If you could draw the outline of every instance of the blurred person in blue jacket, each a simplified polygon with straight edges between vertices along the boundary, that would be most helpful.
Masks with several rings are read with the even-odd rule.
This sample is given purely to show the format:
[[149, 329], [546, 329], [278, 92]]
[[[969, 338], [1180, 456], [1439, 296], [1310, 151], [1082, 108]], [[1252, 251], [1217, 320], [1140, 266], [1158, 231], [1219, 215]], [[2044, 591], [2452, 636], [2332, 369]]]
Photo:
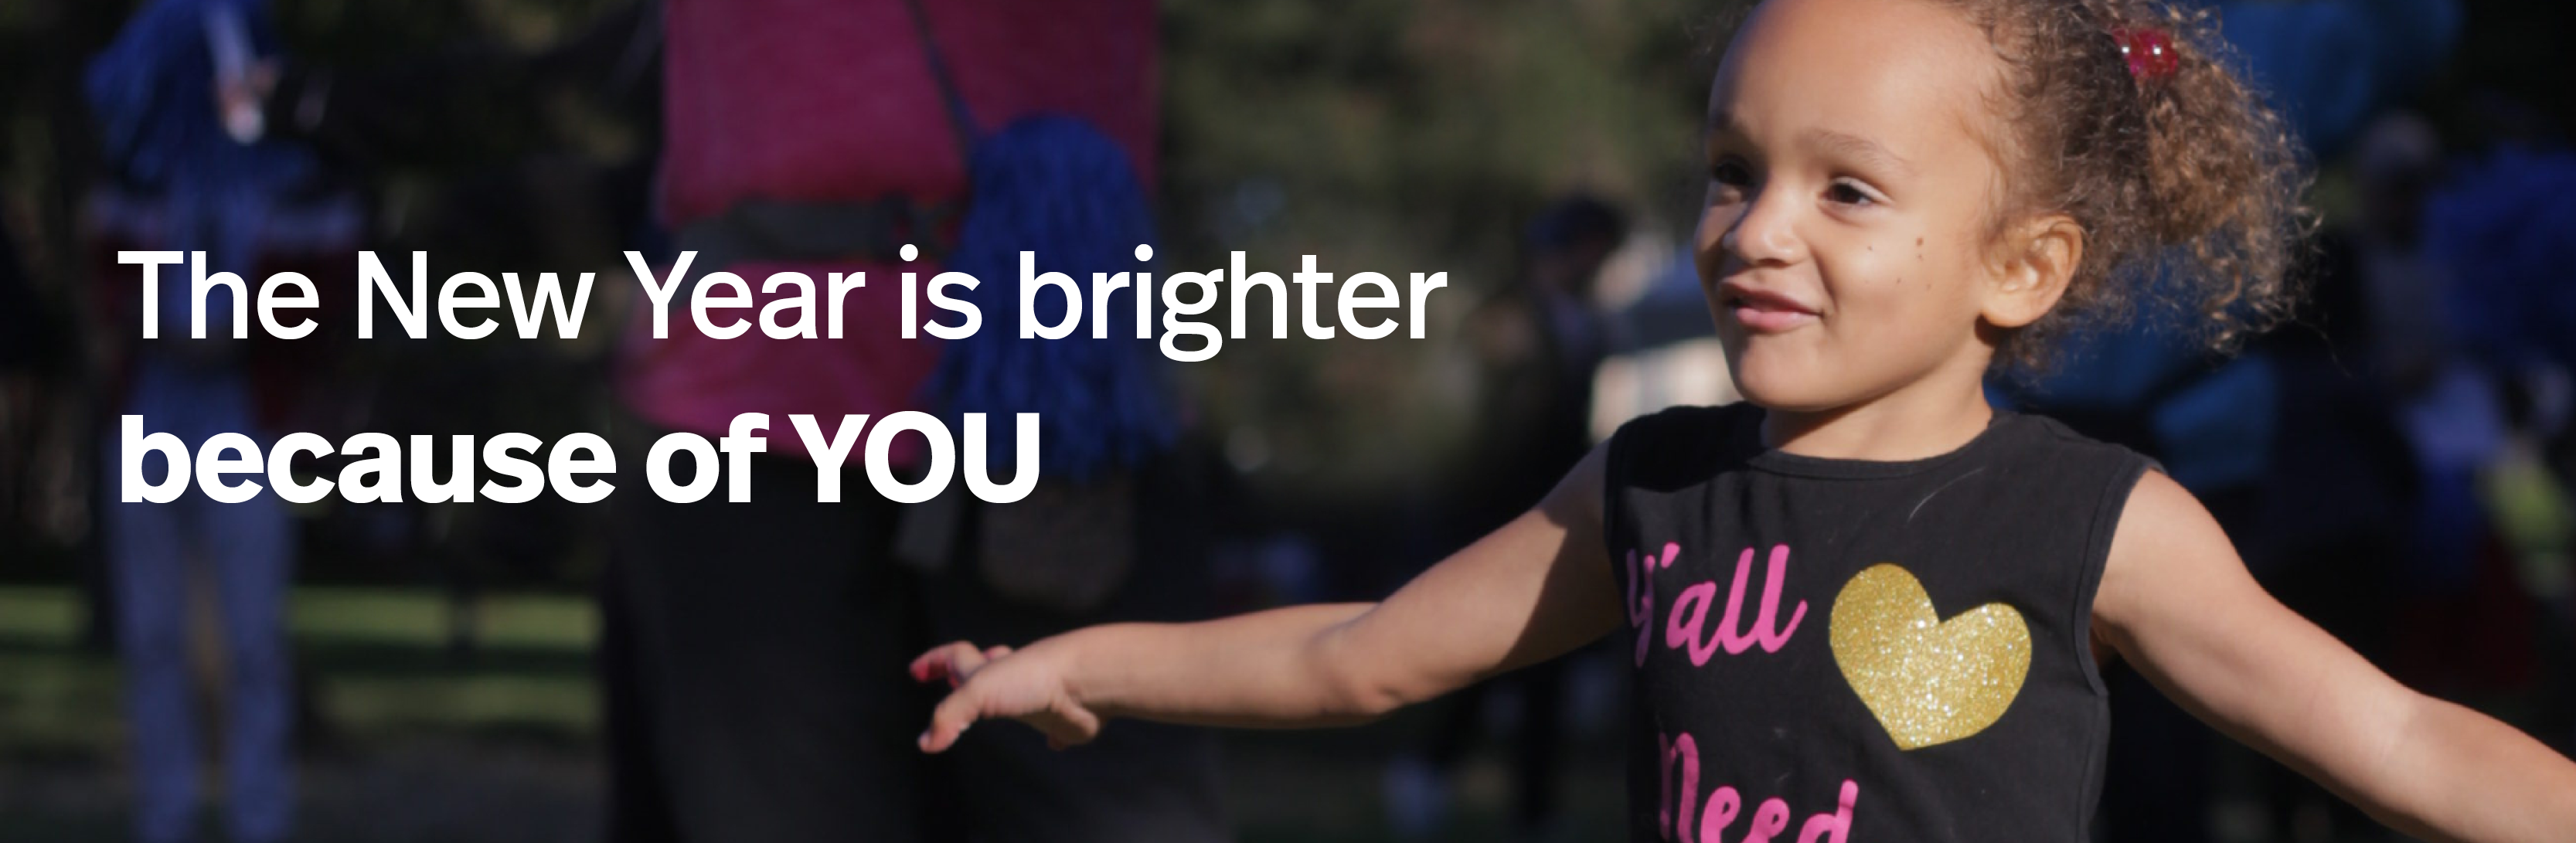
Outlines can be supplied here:
[[[225, 654], [220, 710], [227, 837], [239, 843], [270, 843], [290, 835], [295, 805], [290, 735], [293, 707], [284, 605], [296, 549], [291, 519], [273, 494], [227, 505], [190, 490], [173, 503], [123, 503], [113, 480], [102, 484], [104, 539], [115, 583], [118, 631], [133, 727], [137, 838], [146, 843], [181, 841], [195, 837], [202, 739], [192, 696], [188, 641], [191, 571], [202, 570], [222, 619]], [[230, 271], [255, 285], [254, 263], [271, 233], [283, 226], [330, 240], [355, 230], [353, 208], [315, 216], [295, 213], [287, 199], [317, 176], [315, 160], [303, 148], [268, 140], [255, 95], [276, 42], [265, 7], [259, 0], [158, 0], [141, 8], [85, 72], [85, 92], [99, 122], [115, 186], [93, 202], [92, 215], [111, 236], [149, 249], [204, 252], [207, 272]], [[192, 309], [185, 267], [164, 267], [156, 308], [165, 338], [140, 342], [124, 368], [121, 414], [142, 414], [147, 432], [172, 432], [191, 449], [218, 433], [244, 433], [266, 445], [260, 414], [265, 396], [245, 357], [245, 342], [226, 338], [235, 309], [250, 306], [219, 286], [207, 298], [208, 339], [186, 339]], [[103, 479], [120, 477], [120, 436], [111, 425], [100, 468]], [[139, 337], [139, 310], [111, 315], [108, 329], [121, 338]], [[156, 479], [168, 470], [159, 454], [146, 454], [142, 476]], [[131, 278], [104, 279], [110, 293], [138, 286]]]

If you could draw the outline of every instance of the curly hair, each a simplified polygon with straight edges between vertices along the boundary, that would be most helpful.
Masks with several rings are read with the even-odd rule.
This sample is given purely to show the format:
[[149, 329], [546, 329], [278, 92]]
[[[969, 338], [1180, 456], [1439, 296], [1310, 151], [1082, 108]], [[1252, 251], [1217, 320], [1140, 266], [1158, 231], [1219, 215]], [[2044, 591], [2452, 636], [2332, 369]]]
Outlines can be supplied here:
[[[2006, 183], [1990, 224], [1998, 237], [2012, 221], [2038, 214], [2065, 214], [2084, 231], [2084, 253], [2056, 307], [2030, 325], [2002, 333], [1994, 362], [1999, 370], [2044, 372], [2064, 338], [2088, 328], [2120, 325], [2143, 319], [2165, 319], [2214, 351], [2223, 351], [2290, 318], [2299, 294], [2291, 269], [2314, 221], [2301, 198], [2306, 185], [2300, 152], [2284, 120], [2231, 68], [2214, 12], [2152, 0], [1926, 0], [1957, 9], [1984, 32], [2007, 70], [1989, 98], [2006, 131], [1988, 140], [1998, 154]], [[2153, 73], [2132, 74], [2117, 32], [2156, 31], [2168, 41], [2172, 64]], [[1748, 2], [1726, 18], [1740, 23]]]

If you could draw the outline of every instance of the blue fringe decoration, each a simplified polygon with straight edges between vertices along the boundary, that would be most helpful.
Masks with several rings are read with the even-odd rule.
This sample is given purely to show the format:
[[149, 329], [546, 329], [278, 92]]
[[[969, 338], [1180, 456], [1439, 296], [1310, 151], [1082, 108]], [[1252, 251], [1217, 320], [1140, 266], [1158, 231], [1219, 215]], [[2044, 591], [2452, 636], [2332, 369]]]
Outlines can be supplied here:
[[[1061, 272], [1073, 279], [1089, 311], [1092, 274], [1151, 271], [1152, 265], [1134, 259], [1135, 246], [1155, 244], [1149, 206], [1124, 149], [1082, 120], [1059, 115], [1021, 119], [976, 142], [970, 164], [972, 195], [949, 269], [970, 274], [981, 282], [967, 297], [980, 311], [984, 322], [974, 336], [948, 344], [928, 385], [932, 400], [962, 437], [962, 413], [986, 413], [991, 470], [1001, 477], [1014, 461], [1016, 412], [1040, 413], [1041, 474], [1086, 481], [1108, 468], [1132, 466], [1172, 445], [1179, 426], [1159, 374], [1160, 359], [1151, 340], [1136, 340], [1134, 286], [1112, 294], [1105, 314], [1088, 313], [1072, 335], [1056, 340], [1019, 338], [1021, 251], [1036, 251], [1036, 273]], [[1040, 289], [1033, 311], [1043, 324], [1057, 324], [1066, 312], [1065, 297], [1057, 290]], [[1106, 316], [1108, 339], [1093, 339], [1091, 323]]]
[[318, 173], [319, 161], [307, 147], [270, 138], [251, 144], [236, 143], [224, 130], [213, 99], [215, 67], [207, 41], [208, 18], [221, 13], [236, 17], [257, 56], [273, 55], [275, 40], [265, 0], [157, 0], [137, 10], [106, 48], [91, 59], [83, 75], [84, 93], [99, 123], [107, 161], [129, 185], [161, 194], [167, 215], [164, 249], [208, 251], [213, 270], [248, 272], [255, 236], [278, 196]]
[[2553, 359], [2563, 365], [2576, 365], [2576, 154], [2562, 149], [2501, 148], [2481, 157], [2453, 161], [2451, 180], [2425, 200], [2425, 250], [2452, 270], [2455, 283], [2445, 291], [2460, 337], [2492, 365], [2511, 372], [2538, 359]]

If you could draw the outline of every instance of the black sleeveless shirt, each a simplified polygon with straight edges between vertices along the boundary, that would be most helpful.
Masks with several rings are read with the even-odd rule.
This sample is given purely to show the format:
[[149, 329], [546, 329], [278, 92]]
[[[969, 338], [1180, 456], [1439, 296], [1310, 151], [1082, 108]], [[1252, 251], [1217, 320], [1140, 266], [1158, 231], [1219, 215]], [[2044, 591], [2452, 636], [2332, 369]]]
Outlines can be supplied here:
[[1878, 462], [1800, 457], [1760, 445], [1761, 409], [1743, 404], [1720, 408], [1678, 408], [1628, 422], [1608, 444], [1603, 525], [1632, 633], [1620, 655], [1634, 658], [1637, 695], [1628, 740], [1631, 841], [1835, 843], [2081, 843], [2088, 840], [2107, 738], [2106, 696], [2089, 649], [2090, 608], [2121, 510], [2148, 460], [2125, 449], [2088, 440], [2047, 419], [1999, 411], [1986, 431], [1956, 451], [1920, 461]]

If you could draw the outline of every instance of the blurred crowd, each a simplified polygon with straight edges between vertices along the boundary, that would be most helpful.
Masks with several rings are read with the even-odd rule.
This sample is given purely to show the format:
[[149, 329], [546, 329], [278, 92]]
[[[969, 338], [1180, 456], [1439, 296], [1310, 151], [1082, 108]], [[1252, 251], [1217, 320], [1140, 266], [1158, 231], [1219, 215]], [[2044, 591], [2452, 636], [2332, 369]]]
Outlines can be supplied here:
[[[1020, 341], [1003, 330], [943, 345], [855, 329], [850, 340], [707, 339], [681, 319], [667, 341], [642, 332], [621, 252], [743, 275], [965, 271], [1008, 279], [1027, 248], [1073, 276], [1128, 268], [1133, 243], [1192, 261], [1271, 236], [1313, 252], [1341, 247], [1333, 220], [1263, 235], [1298, 181], [1210, 154], [1181, 39], [1231, 37], [1213, 15], [1141, 2], [678, 0], [552, 4], [549, 25], [370, 37], [370, 15], [463, 13], [282, 0], [42, 4], [55, 42], [19, 61], [53, 156], [44, 189], [15, 192], [0, 232], [0, 581], [79, 594], [85, 642], [119, 661], [133, 840], [299, 839], [298, 763], [331, 735], [333, 714], [299, 664], [286, 610], [299, 583], [367, 583], [432, 592], [450, 614], [441, 648], [461, 665], [479, 659], [476, 606], [501, 591], [575, 594], [594, 608], [599, 835], [611, 841], [974, 840], [1226, 840], [1244, 832], [1211, 732], [1126, 723], [1077, 753], [1051, 753], [1033, 731], [994, 727], [935, 760], [912, 749], [935, 693], [904, 675], [911, 654], [956, 638], [1015, 644], [1102, 620], [1194, 618], [1286, 601], [1372, 597], [1529, 505], [1615, 423], [1671, 403], [1732, 399], [1680, 233], [1691, 230], [1691, 169], [1625, 161], [1620, 179], [1578, 163], [1508, 191], [1451, 184], [1447, 201], [1515, 223], [1446, 248], [1485, 255], [1431, 347], [1393, 361], [1250, 343], [1224, 378], [1178, 370], [1133, 340]], [[2576, 90], [2526, 82], [2531, 64], [2480, 52], [2568, 14], [2448, 0], [2223, 3], [2227, 36], [2291, 117], [2319, 172], [2307, 305], [2294, 324], [2212, 359], [2162, 323], [2090, 339], [2047, 374], [1998, 376], [1992, 397], [2151, 455], [2214, 510], [2267, 588], [2411, 686], [2501, 713], [2564, 751], [2576, 736], [2576, 156]], [[454, 435], [608, 433], [624, 458], [611, 502], [311, 504], [120, 503], [115, 419], [130, 412], [194, 445], [215, 434], [394, 432], [431, 466]], [[1617, 662], [1587, 652], [1456, 695], [1365, 751], [1373, 824], [1404, 840], [1451, 835], [1477, 758], [1506, 770], [1494, 830], [1526, 840], [1586, 839], [1577, 778], [1617, 775], [1593, 735], [1621, 692]], [[1039, 492], [999, 507], [962, 493], [900, 506], [864, 492], [822, 504], [812, 464], [780, 427], [753, 463], [750, 502], [675, 505], [646, 494], [638, 460], [663, 432], [724, 436], [735, 413], [884, 413], [1047, 412]], [[2348, 840], [2370, 826], [2329, 794], [2228, 744], [2115, 666], [2115, 729], [2103, 827], [2111, 840]], [[567, 340], [355, 340], [357, 250], [428, 250], [435, 276], [460, 269], [602, 273], [586, 330]], [[139, 287], [118, 251], [187, 250], [247, 279], [300, 271], [324, 293], [323, 330], [303, 340], [139, 340]], [[1377, 477], [1384, 455], [1338, 441], [1330, 420], [1261, 417], [1269, 405], [1379, 408], [1394, 393], [1445, 404], [1450, 422], [1372, 426], [1393, 448], [1433, 454], [1401, 481], [1339, 487], [1313, 477]], [[1233, 72], [1364, 76], [1374, 58], [1335, 55], [1327, 29], [1303, 29], [1312, 44], [1241, 57]], [[1668, 109], [1693, 126], [1704, 64], [1632, 76], [1674, 89]], [[892, 323], [896, 284], [851, 295], [857, 325]], [[1015, 308], [1014, 285], [987, 282], [977, 298]], [[185, 324], [187, 299], [163, 294], [163, 325]], [[1330, 16], [1282, 2], [1243, 15]], [[1542, 157], [1600, 155], [1572, 141]]]

